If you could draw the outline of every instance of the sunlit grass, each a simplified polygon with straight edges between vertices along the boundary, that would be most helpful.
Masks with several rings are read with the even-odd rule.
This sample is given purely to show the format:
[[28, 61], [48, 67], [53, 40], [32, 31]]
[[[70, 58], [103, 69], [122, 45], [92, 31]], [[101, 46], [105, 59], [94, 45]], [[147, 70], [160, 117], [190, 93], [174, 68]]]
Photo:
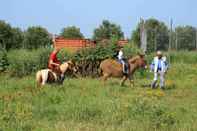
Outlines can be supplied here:
[[142, 77], [137, 74], [135, 77], [135, 87], [130, 87], [128, 81], [124, 87], [119, 86], [119, 79], [110, 79], [104, 86], [99, 78], [84, 78], [74, 79], [67, 78], [62, 86], [54, 85], [48, 85], [41, 89], [35, 87], [34, 75], [21, 78], [11, 78], [6, 75], [0, 75], [0, 130], [7, 131], [21, 130], [28, 131], [32, 130], [39, 131], [45, 130], [49, 131], [82, 130], [88, 131], [99, 130], [108, 130], [112, 131], [123, 130], [147, 131], [156, 130], [169, 130], [173, 131], [177, 130], [181, 130], [185, 131], [190, 130], [197, 130], [197, 82], [195, 77], [197, 74], [197, 65], [177, 64], [173, 64], [166, 77], [166, 90], [157, 89], [153, 90], [148, 87], [144, 87], [143, 85], [149, 85], [152, 79], [152, 74], [148, 73]]

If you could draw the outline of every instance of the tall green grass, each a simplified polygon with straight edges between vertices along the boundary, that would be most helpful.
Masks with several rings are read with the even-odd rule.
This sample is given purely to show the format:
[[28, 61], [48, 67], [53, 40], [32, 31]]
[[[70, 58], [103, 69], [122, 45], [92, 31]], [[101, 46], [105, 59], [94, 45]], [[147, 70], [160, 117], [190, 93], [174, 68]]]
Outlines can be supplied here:
[[43, 48], [44, 49], [34, 50], [26, 50], [22, 49], [18, 50], [13, 50], [8, 53], [8, 60], [9, 64], [8, 71], [11, 75], [12, 76], [17, 76], [19, 77], [32, 74], [34, 72], [43, 68], [46, 68], [47, 66], [49, 55], [51, 51], [51, 49], [47, 49]]
[[115, 131], [119, 130], [128, 131], [132, 130], [143, 131], [150, 131], [154, 130], [159, 131], [193, 131], [197, 130], [197, 87], [197, 82], [195, 78], [197, 74], [197, 65], [193, 64], [178, 63], [172, 65], [166, 77], [166, 90], [164, 91], [159, 89], [153, 90], [147, 87], [143, 89], [143, 85], [147, 85], [151, 82], [153, 74], [147, 73], [148, 77], [142, 77], [137, 75], [135, 78], [136, 87], [130, 87], [128, 82], [125, 87], [119, 87], [119, 79], [110, 79], [104, 86], [98, 77], [98, 79], [85, 78], [73, 79], [66, 78], [62, 86], [54, 85], [47, 85], [42, 90], [35, 87], [35, 76], [29, 76], [22, 78], [11, 78], [6, 75], [0, 77], [0, 130], [11, 131], [17, 130], [26, 131], [44, 130], [51, 131], [71, 131], [75, 130], [96, 131], [104, 130], [109, 131]]
[[[196, 64], [197, 62], [197, 52], [195, 51], [189, 51], [191, 52], [187, 51], [177, 51], [179, 52], [175, 51], [172, 51], [168, 52], [164, 52], [164, 54], [167, 58], [167, 60], [171, 63], [183, 63], [192, 64]], [[150, 53], [152, 54], [148, 54], [147, 58], [150, 62], [156, 54], [157, 53]]]
[[[0, 53], [0, 70], [6, 70], [9, 72], [11, 76], [15, 76], [19, 77], [29, 75], [43, 68], [47, 68], [48, 59], [51, 51], [53, 51], [51, 49], [47, 49], [29, 50], [19, 49], [21, 50], [13, 50], [6, 53]], [[58, 55], [58, 57], [62, 62], [67, 60], [72, 59], [76, 62], [79, 67], [79, 71], [81, 74], [81, 76], [98, 76], [98, 72], [97, 70], [101, 61], [106, 58], [113, 57], [115, 53], [114, 50], [115, 48], [113, 44], [108, 46], [110, 47], [109, 48], [105, 48], [101, 46], [99, 46], [94, 49], [86, 49], [79, 51], [81, 52], [72, 53], [62, 50]], [[197, 63], [197, 55], [195, 51], [193, 52], [182, 51], [178, 52], [165, 52], [164, 55], [167, 55], [167, 60], [171, 63], [169, 64], [178, 63], [182, 63], [193, 64]], [[129, 45], [124, 48], [126, 57], [130, 57], [135, 55], [140, 51], [137, 47], [130, 45]], [[149, 64], [150, 64], [155, 54], [154, 53], [146, 55], [146, 58]], [[143, 72], [141, 72], [142, 76]]]

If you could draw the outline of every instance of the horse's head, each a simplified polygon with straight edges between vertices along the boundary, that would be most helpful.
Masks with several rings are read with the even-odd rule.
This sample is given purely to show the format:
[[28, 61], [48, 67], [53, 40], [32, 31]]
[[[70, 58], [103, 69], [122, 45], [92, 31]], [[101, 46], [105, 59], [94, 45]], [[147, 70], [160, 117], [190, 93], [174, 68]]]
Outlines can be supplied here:
[[70, 60], [70, 61], [67, 62], [69, 66], [68, 65], [68, 69], [74, 72], [75, 74], [78, 70], [78, 69], [75, 63], [76, 62], [74, 62]]
[[74, 62], [70, 60], [64, 63], [60, 66], [61, 71], [64, 73], [69, 70], [74, 72], [75, 73], [76, 73], [78, 69], [77, 68]]
[[137, 67], [141, 68], [145, 68], [146, 70], [147, 66], [147, 61], [145, 59], [145, 55], [143, 54], [138, 54], [136, 57], [132, 58], [129, 60], [129, 64], [133, 64]]

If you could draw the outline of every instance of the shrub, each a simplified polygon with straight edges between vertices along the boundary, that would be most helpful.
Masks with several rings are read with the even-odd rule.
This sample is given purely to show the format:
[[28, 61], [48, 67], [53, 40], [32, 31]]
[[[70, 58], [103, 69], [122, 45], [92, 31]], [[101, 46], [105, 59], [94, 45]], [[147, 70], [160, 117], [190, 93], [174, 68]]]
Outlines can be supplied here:
[[112, 40], [105, 43], [98, 43], [98, 45], [96, 47], [92, 48], [85, 48], [81, 50], [74, 54], [72, 58], [76, 61], [77, 64], [79, 69], [79, 73], [83, 76], [91, 76], [93, 77], [98, 76], [98, 69], [101, 61], [108, 58], [113, 58], [116, 54], [117, 45], [115, 41], [116, 40]]
[[[20, 76], [28, 75], [39, 70], [43, 68], [46, 68], [47, 66], [49, 55], [52, 50], [47, 48], [41, 48], [43, 49], [31, 50], [27, 50], [23, 49], [17, 50], [13, 50], [6, 53], [5, 51], [1, 51], [0, 54], [0, 71], [4, 71], [7, 67], [8, 68], [11, 75], [12, 76], [17, 76], [22, 77]], [[100, 64], [102, 60], [109, 58], [113, 58], [116, 57], [117, 51], [117, 45], [115, 40], [110, 41], [104, 45], [100, 43], [94, 48], [86, 48], [82, 49], [77, 52], [73, 53], [66, 50], [61, 50], [59, 54], [58, 53], [58, 58], [63, 62], [71, 59], [75, 61], [79, 69], [79, 74], [82, 76], [87, 76], [96, 77], [99, 75], [98, 70]], [[165, 52], [163, 53], [167, 56], [168, 62], [169, 60], [171, 64], [174, 63], [183, 63], [192, 64], [197, 63], [197, 57], [196, 52], [186, 52], [182, 51], [183, 52]], [[129, 58], [134, 56], [139, 52], [141, 52], [141, 50], [131, 43], [130, 43], [124, 47], [124, 53], [126, 58]], [[143, 70], [139, 70], [136, 75], [142, 77], [147, 76], [147, 71]], [[153, 60], [154, 54], [152, 53], [153, 54], [148, 54], [146, 57], [148, 63], [149, 63]]]
[[0, 72], [2, 72], [6, 70], [8, 66], [8, 62], [7, 53], [5, 50], [0, 50]]
[[123, 50], [124, 52], [125, 57], [130, 58], [136, 55], [141, 52], [143, 51], [140, 49], [135, 45], [133, 43], [129, 42], [129, 44], [125, 45]]
[[20, 50], [14, 50], [8, 53], [8, 60], [10, 65], [9, 66], [9, 72], [11, 75], [12, 76], [16, 76], [20, 77], [26, 75], [28, 75], [34, 72], [35, 72], [40, 69], [45, 68], [47, 67], [48, 59], [50, 51], [50, 49], [46, 49], [32, 50], [33, 51], [27, 50], [22, 49]]

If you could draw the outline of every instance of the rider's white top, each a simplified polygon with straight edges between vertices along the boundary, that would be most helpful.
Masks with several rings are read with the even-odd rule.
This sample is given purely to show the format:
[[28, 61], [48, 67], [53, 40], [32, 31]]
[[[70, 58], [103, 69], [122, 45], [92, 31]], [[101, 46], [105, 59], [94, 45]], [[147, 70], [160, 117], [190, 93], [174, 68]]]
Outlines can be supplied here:
[[120, 50], [118, 54], [118, 59], [121, 60], [123, 59], [123, 51]]

